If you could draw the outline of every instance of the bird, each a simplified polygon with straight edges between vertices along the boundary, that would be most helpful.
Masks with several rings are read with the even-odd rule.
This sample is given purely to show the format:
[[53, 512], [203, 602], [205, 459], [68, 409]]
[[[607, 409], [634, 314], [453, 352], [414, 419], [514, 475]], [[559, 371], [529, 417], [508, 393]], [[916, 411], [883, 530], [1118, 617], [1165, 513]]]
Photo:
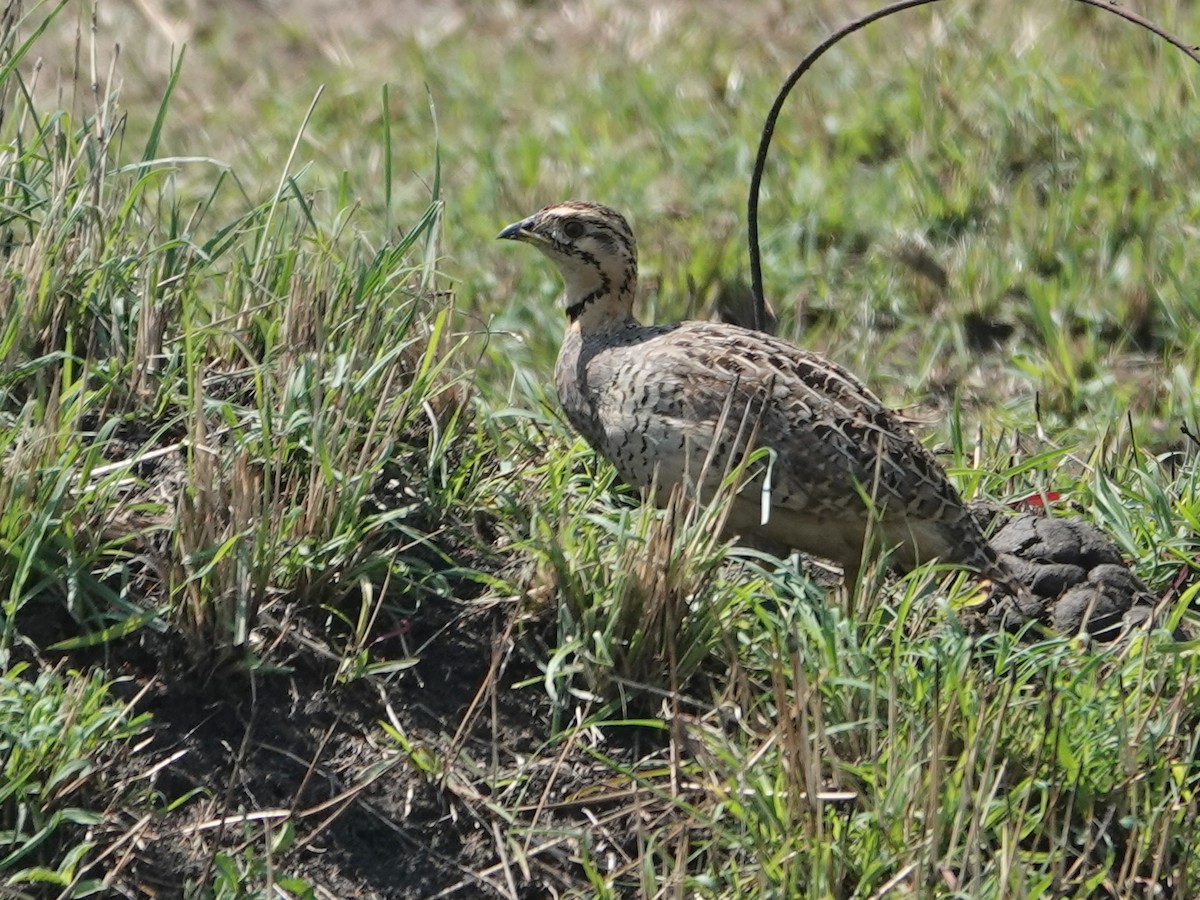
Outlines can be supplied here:
[[883, 404], [857, 377], [835, 362], [770, 334], [723, 322], [699, 321], [646, 325], [633, 315], [638, 279], [637, 243], [625, 216], [598, 202], [574, 200], [550, 205], [500, 230], [499, 238], [533, 245], [554, 263], [564, 283], [563, 306], [568, 324], [554, 371], [558, 399], [569, 423], [597, 453], [611, 462], [622, 479], [662, 507], [677, 484], [686, 486], [702, 498], [714, 496], [723, 478], [756, 448], [766, 448], [743, 473], [744, 481], [730, 502], [724, 530], [742, 543], [786, 558], [794, 550], [833, 561], [843, 567], [845, 584], [853, 586], [868, 555], [883, 545], [890, 565], [904, 572], [933, 559], [963, 567], [1005, 585], [1013, 582], [979, 524], [930, 451], [914, 435], [903, 418]]

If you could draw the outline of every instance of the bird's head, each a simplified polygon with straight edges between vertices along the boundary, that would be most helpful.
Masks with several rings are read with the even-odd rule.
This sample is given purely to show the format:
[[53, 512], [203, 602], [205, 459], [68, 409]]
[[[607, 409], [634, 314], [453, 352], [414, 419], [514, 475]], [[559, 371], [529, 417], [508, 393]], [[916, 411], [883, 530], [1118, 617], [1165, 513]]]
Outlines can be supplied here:
[[538, 248], [555, 263], [565, 283], [565, 308], [572, 322], [599, 326], [630, 320], [637, 279], [637, 254], [634, 236], [624, 217], [606, 206], [586, 201], [569, 201], [546, 207], [534, 214], [503, 229], [497, 237], [525, 242]]

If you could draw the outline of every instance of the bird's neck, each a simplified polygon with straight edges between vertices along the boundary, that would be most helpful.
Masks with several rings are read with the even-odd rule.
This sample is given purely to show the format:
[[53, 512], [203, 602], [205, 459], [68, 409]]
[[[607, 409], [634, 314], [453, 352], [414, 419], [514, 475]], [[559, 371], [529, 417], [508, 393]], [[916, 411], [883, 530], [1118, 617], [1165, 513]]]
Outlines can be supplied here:
[[610, 292], [590, 296], [586, 295], [566, 306], [566, 315], [570, 320], [572, 328], [578, 329], [585, 334], [590, 331], [606, 331], [630, 323], [634, 318], [634, 289], [624, 293]]
[[634, 320], [633, 307], [637, 283], [636, 270], [608, 273], [594, 272], [595, 277], [583, 283], [567, 284], [566, 312], [573, 327], [584, 333], [607, 330], [624, 325]]

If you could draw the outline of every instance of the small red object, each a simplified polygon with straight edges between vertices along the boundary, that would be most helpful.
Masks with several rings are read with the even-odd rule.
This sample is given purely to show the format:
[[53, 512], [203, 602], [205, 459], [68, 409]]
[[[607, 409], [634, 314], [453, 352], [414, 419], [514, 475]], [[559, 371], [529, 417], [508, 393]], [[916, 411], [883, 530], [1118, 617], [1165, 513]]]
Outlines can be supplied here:
[[1043, 492], [1037, 492], [1020, 499], [1013, 501], [1009, 504], [1010, 508], [1018, 510], [1031, 507], [1045, 507], [1050, 503], [1060, 500], [1062, 496], [1061, 493], [1054, 491], [1047, 491]]

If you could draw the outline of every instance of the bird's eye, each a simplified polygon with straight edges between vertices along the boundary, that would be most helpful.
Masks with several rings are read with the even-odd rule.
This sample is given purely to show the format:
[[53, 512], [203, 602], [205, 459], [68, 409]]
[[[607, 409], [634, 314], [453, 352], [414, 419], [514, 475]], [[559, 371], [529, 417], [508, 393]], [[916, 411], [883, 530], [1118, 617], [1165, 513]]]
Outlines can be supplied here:
[[582, 236], [585, 229], [581, 222], [575, 220], [571, 220], [564, 223], [563, 228], [563, 232], [564, 236], [570, 239], [576, 239]]

